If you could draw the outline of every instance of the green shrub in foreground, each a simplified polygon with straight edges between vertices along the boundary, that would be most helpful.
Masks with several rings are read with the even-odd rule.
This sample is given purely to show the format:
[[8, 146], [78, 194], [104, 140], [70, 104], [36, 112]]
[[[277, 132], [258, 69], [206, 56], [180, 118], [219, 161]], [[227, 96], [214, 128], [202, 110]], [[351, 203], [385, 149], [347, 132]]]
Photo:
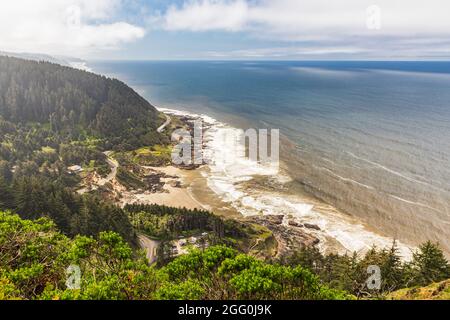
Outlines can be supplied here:
[[[268, 264], [224, 246], [218, 246], [203, 250], [195, 250], [188, 254], [177, 258], [166, 266], [160, 269], [148, 265], [143, 254], [133, 252], [127, 243], [115, 232], [101, 232], [97, 238], [82, 236], [71, 239], [61, 234], [50, 219], [40, 219], [35, 221], [25, 220], [14, 214], [7, 212], [0, 212], [0, 299], [61, 299], [74, 300], [78, 299], [131, 300], [170, 299], [346, 299], [351, 297], [343, 292], [330, 289], [320, 283], [319, 278], [304, 268]], [[78, 265], [81, 271], [81, 285], [79, 290], [71, 290], [66, 287], [67, 276], [66, 272], [68, 265]]]

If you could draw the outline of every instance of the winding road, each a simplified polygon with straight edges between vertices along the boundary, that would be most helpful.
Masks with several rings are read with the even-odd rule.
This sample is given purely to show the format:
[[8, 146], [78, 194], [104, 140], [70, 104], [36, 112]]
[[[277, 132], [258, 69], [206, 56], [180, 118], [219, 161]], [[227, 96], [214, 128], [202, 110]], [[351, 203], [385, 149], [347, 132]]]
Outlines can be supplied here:
[[[138, 237], [141, 248], [145, 250], [147, 259], [151, 265], [157, 261], [157, 249], [159, 246], [160, 242], [151, 239], [144, 235], [139, 235]], [[99, 181], [99, 185], [104, 185], [109, 182], [113, 181], [116, 177], [119, 165], [118, 161], [110, 157], [112, 151], [108, 151], [104, 153], [107, 157], [107, 161], [111, 169], [111, 171], [106, 178]], [[168, 124], [166, 121], [166, 125]]]
[[166, 118], [167, 119], [165, 123], [157, 129], [158, 134], [159, 133], [162, 133], [167, 126], [171, 123], [171, 117], [169, 115], [165, 114]]
[[[144, 235], [139, 235], [138, 237], [141, 248], [145, 250], [147, 259], [150, 264], [156, 263], [157, 258], [157, 250], [159, 246], [160, 242], [151, 239]], [[97, 187], [102, 186], [113, 181], [116, 177], [119, 165], [118, 161], [112, 158], [111, 157], [112, 151], [103, 152], [107, 158], [107, 162], [110, 167], [111, 171], [107, 177], [103, 178], [98, 181]], [[169, 116], [166, 122], [160, 129], [162, 130], [172, 121]], [[88, 191], [87, 187], [82, 189], [77, 191], [79, 194], [83, 194]]]
[[111, 171], [106, 178], [101, 179], [98, 184], [100, 186], [102, 186], [109, 182], [113, 181], [115, 178], [116, 177], [119, 165], [118, 161], [110, 157], [110, 156], [112, 152], [110, 151], [104, 152], [104, 153], [107, 157], [107, 162], [110, 167]]

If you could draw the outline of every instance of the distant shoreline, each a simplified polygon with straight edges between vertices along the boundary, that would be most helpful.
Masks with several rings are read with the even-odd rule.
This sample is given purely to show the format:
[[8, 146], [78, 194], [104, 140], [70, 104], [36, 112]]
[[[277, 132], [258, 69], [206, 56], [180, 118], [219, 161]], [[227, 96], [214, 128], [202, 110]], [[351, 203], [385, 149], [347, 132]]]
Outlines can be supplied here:
[[[300, 201], [307, 201], [297, 205], [304, 206], [305, 210], [314, 210], [318, 213], [315, 213], [312, 220], [301, 217], [299, 221], [296, 216], [286, 213], [284, 221], [285, 228], [293, 228], [288, 224], [305, 223], [319, 227], [317, 230], [311, 229], [305, 232], [320, 239], [318, 246], [323, 252], [332, 253], [351, 253], [356, 252], [363, 254], [374, 245], [381, 247], [390, 247], [395, 239], [389, 237], [385, 237], [367, 229], [369, 226], [362, 225], [360, 221], [351, 217], [344, 216], [343, 213], [334, 212], [328, 217], [327, 210], [324, 209], [327, 205], [314, 202], [309, 203], [307, 199]], [[232, 194], [221, 193], [219, 194], [212, 188], [211, 181], [210, 165], [206, 165], [198, 169], [192, 170], [190, 174], [190, 180], [191, 184], [186, 186], [190, 190], [185, 190], [188, 196], [196, 202], [200, 202], [196, 198], [200, 195], [209, 194], [200, 200], [202, 209], [208, 209], [214, 212], [226, 208], [232, 212], [225, 216], [235, 216], [243, 218], [248, 216], [255, 217], [262, 214], [244, 205], [238, 206], [232, 201], [224, 201], [224, 198], [229, 198]], [[354, 231], [356, 243], [361, 240], [357, 237], [367, 237], [365, 245], [357, 244], [360, 248], [349, 249], [345, 247], [340, 238], [340, 234], [328, 229], [326, 224], [319, 224], [315, 221], [331, 218], [337, 218], [340, 224], [343, 224], [337, 232], [347, 233], [352, 238]], [[182, 116], [197, 117], [201, 118], [215, 128], [228, 125], [221, 123], [207, 115], [194, 114], [190, 112], [166, 108], [156, 108], [161, 112], [177, 116]], [[193, 205], [183, 197], [176, 199], [178, 194], [174, 193], [172, 198], [169, 196], [157, 202], [165, 205], [186, 206]], [[258, 173], [255, 172], [255, 176], [248, 181], [249, 186], [252, 185], [255, 187], [248, 187], [246, 192], [250, 193], [246, 197], [251, 199], [253, 188], [257, 189], [261, 187], [257, 181]], [[402, 255], [405, 260], [411, 259], [411, 247], [397, 241]], [[203, 187], [196, 191], [192, 186], [192, 181], [203, 180]], [[282, 173], [281, 176], [277, 175], [274, 179], [282, 179], [278, 184], [282, 185], [290, 180], [289, 176], [284, 177]], [[277, 211], [264, 213], [263, 215], [275, 216], [281, 213]], [[289, 197], [275, 191], [274, 196], [279, 197], [284, 197], [288, 201]], [[236, 182], [236, 190], [230, 192], [240, 192], [239, 189], [240, 182]], [[255, 198], [254, 201], [266, 201], [263, 199], [259, 199]], [[334, 217], [337, 213], [343, 217]], [[224, 175], [223, 179], [229, 179]], [[192, 179], [193, 175], [198, 177]], [[266, 177], [271, 179], [271, 175]], [[255, 202], [254, 206], [259, 206]]]
[[[309, 230], [321, 240], [319, 246], [323, 252], [334, 253], [364, 253], [374, 245], [378, 247], [390, 247], [394, 239], [377, 233], [359, 219], [344, 214], [328, 205], [293, 195], [286, 195], [282, 192], [269, 192], [269, 190], [261, 189], [257, 181], [248, 181], [246, 191], [240, 191], [243, 187], [239, 179], [233, 182], [233, 177], [222, 176], [214, 177], [208, 170], [208, 165], [192, 172], [195, 177], [192, 181], [191, 186], [186, 186], [187, 190], [181, 192], [181, 199], [173, 199], [172, 193], [165, 194], [161, 197], [144, 195], [139, 197], [145, 201], [157, 201], [162, 204], [178, 206], [195, 207], [201, 203], [202, 208], [207, 209], [220, 215], [242, 217], [253, 215], [268, 214], [276, 215], [283, 214], [289, 219], [293, 219], [302, 223], [314, 224], [320, 227], [321, 231]], [[157, 108], [159, 112], [170, 113], [181, 116], [194, 115], [200, 117], [207, 122], [211, 122], [220, 125], [226, 125], [204, 114], [200, 115], [185, 111], [169, 108]], [[405, 259], [409, 259], [411, 255], [411, 247], [397, 241], [401, 249], [401, 253]], [[216, 190], [215, 182], [220, 183], [224, 182], [232, 190], [226, 191], [228, 189]], [[276, 182], [282, 185], [287, 182]], [[235, 196], [240, 197], [234, 202]], [[277, 180], [281, 177], [273, 177]]]

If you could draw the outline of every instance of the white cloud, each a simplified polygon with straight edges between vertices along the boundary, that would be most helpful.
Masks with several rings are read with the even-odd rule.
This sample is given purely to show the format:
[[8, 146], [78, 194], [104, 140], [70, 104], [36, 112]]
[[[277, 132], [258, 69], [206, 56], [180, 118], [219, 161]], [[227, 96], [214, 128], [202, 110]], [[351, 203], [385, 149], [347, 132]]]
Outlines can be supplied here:
[[[396, 40], [403, 41], [410, 38], [417, 40], [431, 38], [444, 40], [450, 37], [450, 1], [446, 0], [378, 0], [255, 0], [251, 1], [237, 0], [190, 0], [178, 7], [172, 6], [162, 17], [162, 26], [168, 30], [202, 31], [215, 30], [246, 32], [260, 39], [294, 42], [310, 41], [320, 43], [329, 43], [330, 47], [343, 46], [369, 48], [373, 51], [378, 50], [375, 46], [379, 45], [380, 49], [387, 50], [380, 39], [384, 39], [401, 51], [402, 47], [395, 45]], [[377, 5], [381, 10], [381, 29], [375, 30], [367, 27], [368, 14], [366, 9], [372, 5]]]
[[382, 27], [380, 34], [398, 35], [440, 33], [450, 34], [450, 20], [448, 14], [450, 10], [450, 0], [429, 0], [425, 2], [421, 0], [320, 0], [264, 0], [256, 1], [232, 0], [189, 0], [179, 7], [172, 6], [165, 14], [164, 20], [166, 29], [199, 31], [206, 30], [252, 30], [263, 31], [269, 34], [290, 37], [304, 36], [321, 38], [325, 34], [365, 35], [371, 32], [367, 27], [367, 8], [372, 5], [378, 6], [382, 13]]
[[186, 30], [195, 31], [218, 30], [236, 31], [241, 29], [244, 25], [248, 16], [248, 8], [247, 3], [243, 0], [238, 0], [228, 3], [221, 1], [212, 1], [194, 2], [186, 3], [180, 10], [176, 6], [172, 6], [168, 9], [165, 20], [165, 27], [170, 30]]
[[[205, 32], [210, 31], [243, 32], [259, 40], [275, 41], [281, 47], [247, 51], [235, 47], [233, 52], [213, 53], [219, 55], [230, 55], [279, 57], [284, 56], [295, 57], [295, 52], [300, 56], [353, 55], [362, 54], [375, 56], [381, 52], [385, 55], [402, 56], [450, 56], [450, 0], [346, 0], [186, 0], [178, 5], [165, 5], [166, 0], [54, 0], [0, 0], [0, 51], [21, 51], [82, 56], [96, 56], [98, 51], [119, 48], [124, 44], [140, 39], [145, 35], [145, 29], [125, 21], [121, 16], [128, 16], [132, 10], [138, 10], [141, 17], [146, 16], [140, 23], [152, 28], [156, 27], [171, 31]], [[381, 8], [381, 30], [371, 30], [367, 28], [367, 7], [375, 4]], [[151, 11], [149, 3], [159, 8], [166, 7], [164, 12]], [[288, 48], [282, 49], [281, 41], [286, 41]]]
[[0, 4], [0, 50], [9, 51], [41, 52], [57, 54], [85, 55], [93, 51], [114, 48], [124, 43], [138, 39], [143, 37], [145, 33], [144, 29], [122, 21], [115, 21], [114, 17], [123, 4], [121, 0], [22, 0], [6, 1], [2, 0]]

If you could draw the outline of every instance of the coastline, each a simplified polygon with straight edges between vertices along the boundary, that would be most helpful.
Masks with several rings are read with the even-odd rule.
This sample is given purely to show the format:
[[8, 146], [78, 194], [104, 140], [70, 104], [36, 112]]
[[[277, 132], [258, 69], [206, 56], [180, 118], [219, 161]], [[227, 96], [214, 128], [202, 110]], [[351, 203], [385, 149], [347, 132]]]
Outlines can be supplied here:
[[[320, 227], [317, 229], [309, 229], [304, 232], [321, 239], [317, 246], [324, 253], [350, 254], [354, 253], [363, 254], [375, 246], [379, 248], [389, 248], [396, 239], [390, 236], [377, 233], [371, 226], [354, 216], [344, 213], [316, 198], [290, 190], [286, 192], [292, 179], [287, 172], [285, 164], [281, 163], [281, 174], [269, 174], [263, 171], [253, 170], [253, 164], [247, 162], [232, 172], [215, 167], [211, 165], [206, 165], [194, 170], [187, 171], [183, 169], [181, 176], [187, 175], [181, 191], [169, 188], [162, 194], [151, 195], [145, 194], [137, 197], [144, 201], [179, 207], [200, 207], [222, 216], [240, 218], [260, 216], [282, 215], [286, 218], [282, 221], [284, 228], [291, 229], [290, 223], [303, 225], [304, 223]], [[183, 110], [175, 109], [170, 105], [163, 108], [157, 108], [160, 112], [177, 116], [200, 118], [213, 128], [212, 134], [208, 136], [207, 149], [216, 149], [223, 146], [214, 145], [215, 132], [225, 130], [238, 130], [234, 127], [219, 121], [205, 114], [198, 114]], [[396, 241], [402, 260], [410, 260], [415, 247]]]
[[219, 132], [225, 130], [229, 132], [237, 129], [225, 123], [219, 121], [207, 115], [166, 108], [158, 108], [159, 112], [182, 117], [201, 118], [210, 128], [210, 133], [205, 135], [205, 157], [209, 160], [208, 164], [189, 172], [185, 181], [183, 194], [188, 197], [177, 197], [177, 192], [170, 193], [158, 201], [162, 204], [180, 206], [187, 206], [192, 205], [192, 201], [204, 209], [212, 211], [220, 215], [258, 221], [261, 225], [274, 217], [283, 216], [281, 223], [284, 229], [294, 231], [299, 226], [307, 225], [311, 228], [303, 228], [302, 233], [317, 238], [313, 245], [317, 246], [324, 253], [350, 254], [354, 252], [362, 255], [374, 246], [380, 248], [389, 248], [395, 240], [399, 248], [400, 254], [404, 260], [411, 260], [413, 247], [405, 244], [396, 239], [378, 234], [370, 227], [355, 217], [347, 215], [329, 205], [312, 198], [286, 192], [286, 186], [293, 180], [283, 169], [283, 162], [279, 172], [272, 172], [253, 163], [240, 159], [237, 168], [223, 168], [214, 164], [218, 159], [213, 159], [224, 152], [217, 152], [219, 147], [227, 150], [227, 146], [217, 145], [224, 142]]

